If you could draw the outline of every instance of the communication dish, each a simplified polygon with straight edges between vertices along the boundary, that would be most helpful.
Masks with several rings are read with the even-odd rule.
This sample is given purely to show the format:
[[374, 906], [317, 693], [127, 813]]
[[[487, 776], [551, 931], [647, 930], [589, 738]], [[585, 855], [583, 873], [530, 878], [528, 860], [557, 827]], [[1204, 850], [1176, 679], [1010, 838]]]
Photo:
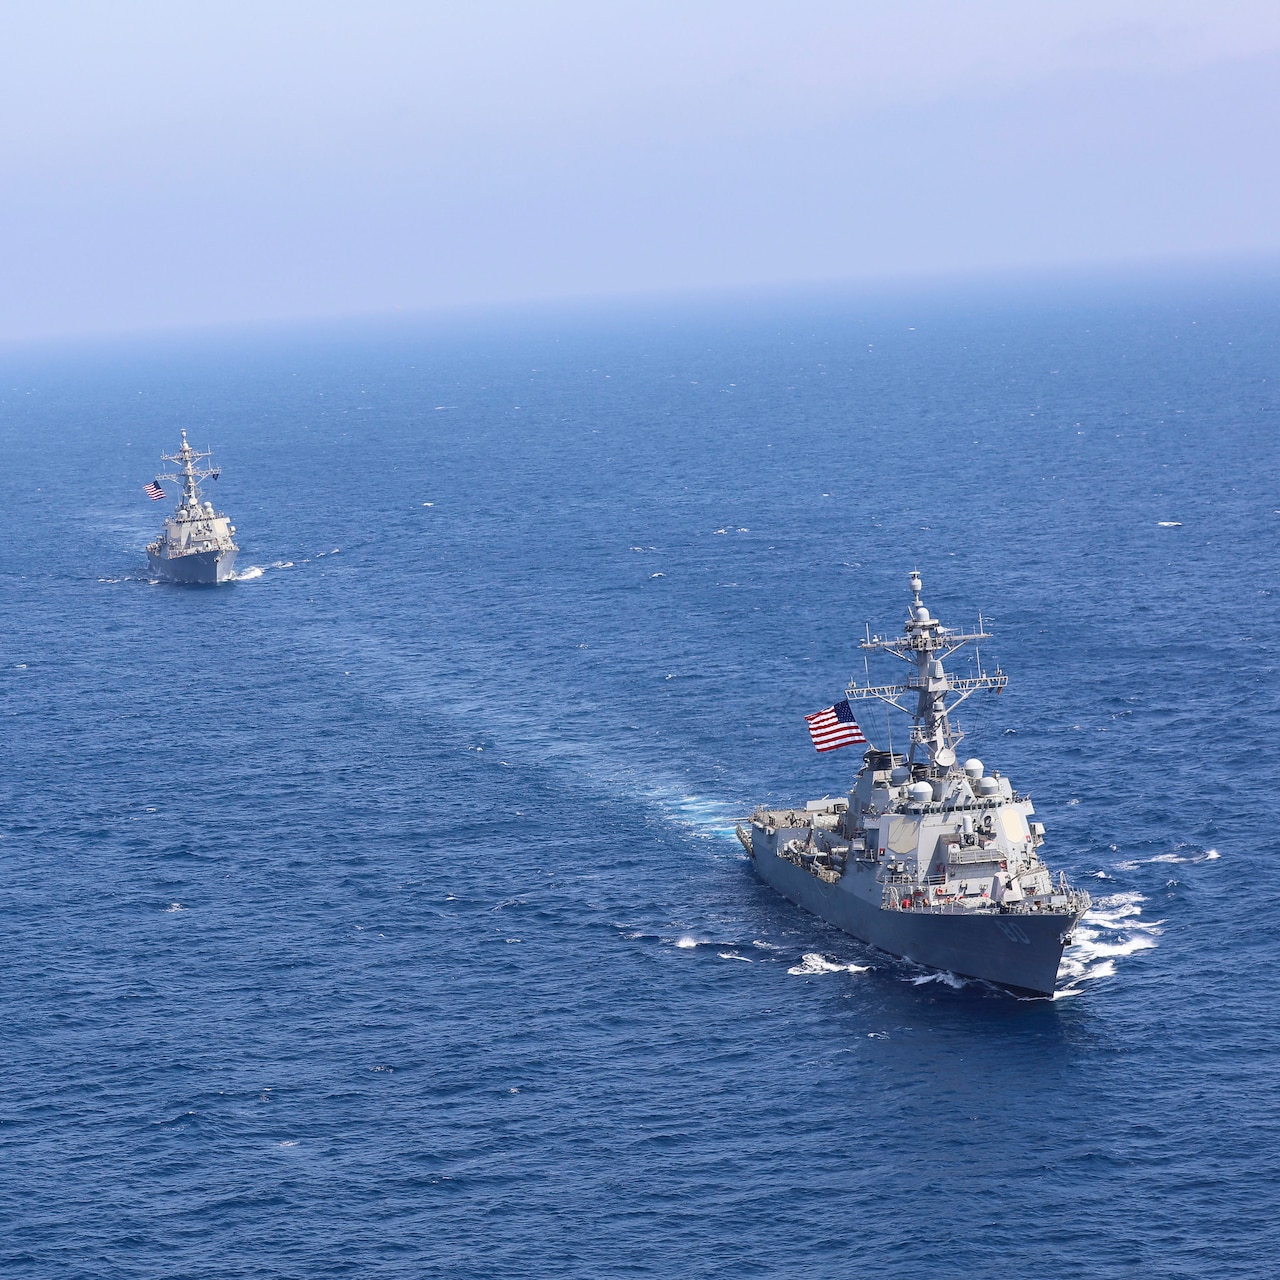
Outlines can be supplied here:
[[956, 753], [952, 747], [943, 747], [935, 753], [934, 759], [936, 764], [944, 768], [948, 768], [956, 763]]

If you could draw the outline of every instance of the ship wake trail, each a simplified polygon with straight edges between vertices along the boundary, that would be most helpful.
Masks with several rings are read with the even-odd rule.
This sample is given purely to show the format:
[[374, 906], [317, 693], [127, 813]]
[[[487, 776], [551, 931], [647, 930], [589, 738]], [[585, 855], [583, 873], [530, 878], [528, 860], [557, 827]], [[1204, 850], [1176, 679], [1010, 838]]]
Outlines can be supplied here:
[[1074, 932], [1075, 942], [1064, 953], [1059, 972], [1061, 987], [1058, 996], [1079, 994], [1083, 982], [1115, 976], [1116, 962], [1132, 955], [1157, 947], [1163, 921], [1141, 920], [1143, 895], [1134, 891], [1103, 897], [1085, 914]]
[[697, 838], [710, 841], [723, 840], [737, 850], [736, 824], [743, 805], [662, 788], [654, 788], [640, 793], [641, 798], [659, 808], [666, 819]]

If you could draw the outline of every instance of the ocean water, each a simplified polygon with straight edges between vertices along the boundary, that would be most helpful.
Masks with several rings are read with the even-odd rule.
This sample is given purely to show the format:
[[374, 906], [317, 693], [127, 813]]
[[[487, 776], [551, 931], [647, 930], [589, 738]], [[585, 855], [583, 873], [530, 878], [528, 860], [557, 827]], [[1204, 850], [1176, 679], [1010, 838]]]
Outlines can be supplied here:
[[[0, 1265], [6, 1275], [124, 1277], [1135, 1277], [1269, 1276], [1280, 1253], [1280, 954], [1275, 932], [1280, 310], [1276, 280], [1197, 277], [870, 295], [809, 295], [89, 342], [0, 352]], [[915, 567], [932, 609], [952, 626], [986, 618], [1009, 691], [962, 708], [965, 747], [1034, 795], [1050, 859], [1096, 898], [1053, 1000], [1024, 1000], [879, 955], [780, 899], [754, 878], [731, 828], [756, 803], [841, 792], [858, 760], [811, 752], [802, 722], [861, 671], [860, 634], [901, 624]], [[239, 526], [241, 580], [215, 591], [149, 582], [142, 549], [167, 509], [141, 493], [184, 426], [225, 468], [212, 493]]]

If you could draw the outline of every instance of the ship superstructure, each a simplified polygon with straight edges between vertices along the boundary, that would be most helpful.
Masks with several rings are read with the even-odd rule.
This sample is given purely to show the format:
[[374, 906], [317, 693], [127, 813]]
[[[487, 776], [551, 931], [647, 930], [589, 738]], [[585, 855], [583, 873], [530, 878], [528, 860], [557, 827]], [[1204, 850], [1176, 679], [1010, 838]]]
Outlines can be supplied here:
[[[959, 763], [956, 749], [963, 736], [952, 716], [957, 706], [978, 690], [1002, 690], [1008, 682], [1002, 670], [983, 671], [977, 645], [990, 637], [983, 629], [959, 633], [943, 627], [922, 602], [920, 575], [910, 575], [912, 601], [903, 634], [889, 639], [869, 634], [860, 647], [868, 654], [891, 654], [913, 668], [901, 684], [849, 683], [847, 703], [882, 702], [912, 718], [905, 754], [870, 746], [847, 797], [811, 801], [802, 808], [758, 809], [737, 833], [762, 878], [785, 896], [865, 942], [920, 964], [1035, 994], [1052, 995], [1064, 945], [1090, 902], [1087, 894], [1069, 887], [1064, 874], [1055, 879], [1040, 855], [1045, 833], [1028, 796], [974, 757]], [[948, 674], [943, 662], [972, 644], [977, 673], [960, 679]]]
[[189, 443], [183, 430], [181, 448], [173, 455], [162, 455], [162, 460], [175, 464], [175, 470], [156, 477], [155, 493], [159, 493], [158, 481], [172, 480], [182, 487], [175, 513], [166, 520], [159, 537], [145, 548], [153, 572], [171, 581], [187, 584], [216, 585], [232, 578], [238, 548], [233, 539], [236, 531], [226, 515], [202, 498], [199, 481], [219, 478], [219, 469], [201, 464], [211, 461], [211, 453], [197, 451]]

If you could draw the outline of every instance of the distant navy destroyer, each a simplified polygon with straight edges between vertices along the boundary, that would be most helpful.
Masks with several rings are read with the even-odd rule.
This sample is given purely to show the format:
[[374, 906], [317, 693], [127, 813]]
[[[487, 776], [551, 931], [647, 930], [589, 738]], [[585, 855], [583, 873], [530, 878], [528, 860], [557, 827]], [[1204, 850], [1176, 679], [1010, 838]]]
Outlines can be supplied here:
[[238, 548], [232, 538], [236, 531], [225, 514], [215, 511], [212, 503], [201, 500], [199, 481], [210, 478], [218, 479], [219, 469], [197, 465], [211, 458], [210, 452], [198, 452], [191, 447], [183, 430], [181, 447], [175, 455], [162, 455], [162, 460], [176, 464], [178, 470], [158, 476], [144, 488], [153, 499], [163, 499], [164, 493], [158, 482], [169, 479], [183, 487], [175, 513], [166, 520], [160, 536], [146, 547], [149, 564], [158, 575], [174, 582], [186, 584], [216, 585], [232, 578]]
[[[1028, 796], [1015, 792], [1008, 780], [973, 758], [958, 765], [956, 747], [963, 736], [950, 717], [958, 705], [979, 689], [1003, 690], [1008, 680], [1001, 670], [986, 674], [977, 655], [977, 642], [990, 638], [983, 629], [963, 634], [943, 628], [921, 601], [921, 577], [911, 574], [912, 603], [902, 637], [867, 636], [861, 649], [896, 656], [915, 667], [903, 684], [848, 686], [845, 700], [807, 718], [819, 751], [866, 741], [851, 710], [854, 702], [878, 700], [913, 717], [907, 756], [869, 746], [848, 798], [815, 800], [798, 809], [759, 809], [736, 832], [761, 877], [782, 895], [868, 944], [925, 966], [991, 982], [1024, 994], [1052, 995], [1063, 950], [1091, 900], [1060, 876], [1055, 881], [1039, 854], [1045, 833]], [[976, 675], [953, 679], [942, 661], [970, 643], [974, 646]], [[914, 712], [899, 700], [917, 697]]]

